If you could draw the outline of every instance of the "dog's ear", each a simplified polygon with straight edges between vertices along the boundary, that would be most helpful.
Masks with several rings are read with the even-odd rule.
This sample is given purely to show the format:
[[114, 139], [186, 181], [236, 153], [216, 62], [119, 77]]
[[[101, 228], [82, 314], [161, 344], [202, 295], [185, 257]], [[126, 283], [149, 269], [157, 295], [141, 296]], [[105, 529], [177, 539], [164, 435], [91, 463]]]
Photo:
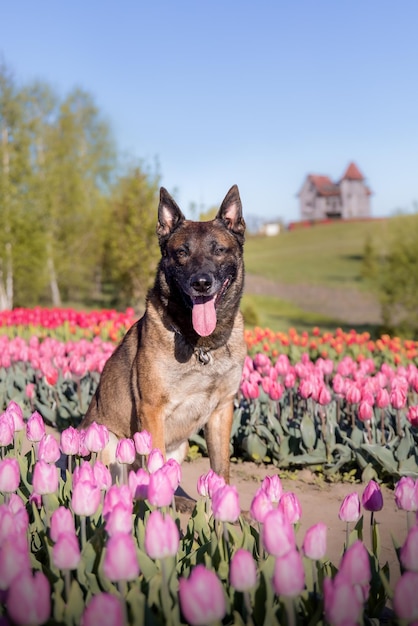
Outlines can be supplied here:
[[244, 242], [245, 222], [242, 216], [242, 206], [238, 188], [237, 185], [233, 185], [224, 199], [216, 217], [216, 219], [221, 220], [226, 227], [237, 237], [241, 244]]
[[174, 229], [177, 225], [185, 220], [185, 217], [174, 200], [165, 188], [161, 186], [160, 191], [160, 200], [158, 210], [158, 214], [157, 235], [161, 243]]

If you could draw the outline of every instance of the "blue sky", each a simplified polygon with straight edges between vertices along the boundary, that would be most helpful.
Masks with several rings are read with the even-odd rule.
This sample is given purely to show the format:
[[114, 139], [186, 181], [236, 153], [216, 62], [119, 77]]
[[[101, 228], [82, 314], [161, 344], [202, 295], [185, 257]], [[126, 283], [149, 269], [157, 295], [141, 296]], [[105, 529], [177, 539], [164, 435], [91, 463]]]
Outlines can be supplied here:
[[418, 198], [418, 2], [414, 0], [257, 0], [147, 0], [102, 0], [42, 1], [17, 0], [1, 3], [0, 55], [21, 83], [42, 79], [64, 96], [76, 85], [88, 90], [111, 125], [120, 153], [153, 163], [158, 158], [163, 184], [172, 192], [187, 215], [192, 202], [203, 208], [219, 204], [232, 184], [239, 185], [245, 213], [288, 221], [299, 219], [297, 194], [307, 173], [322, 173], [338, 180], [351, 160], [355, 160], [372, 190], [372, 211], [375, 216], [391, 215], [398, 208], [411, 211]]

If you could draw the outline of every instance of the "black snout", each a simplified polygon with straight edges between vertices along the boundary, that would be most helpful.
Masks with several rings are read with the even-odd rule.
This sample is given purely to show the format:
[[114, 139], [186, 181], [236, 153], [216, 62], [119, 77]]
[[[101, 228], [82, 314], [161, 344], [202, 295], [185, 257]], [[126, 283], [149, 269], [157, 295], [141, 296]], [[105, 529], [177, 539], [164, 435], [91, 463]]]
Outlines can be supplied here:
[[190, 284], [194, 291], [200, 294], [204, 294], [210, 291], [213, 283], [212, 278], [207, 274], [193, 275], [190, 281]]

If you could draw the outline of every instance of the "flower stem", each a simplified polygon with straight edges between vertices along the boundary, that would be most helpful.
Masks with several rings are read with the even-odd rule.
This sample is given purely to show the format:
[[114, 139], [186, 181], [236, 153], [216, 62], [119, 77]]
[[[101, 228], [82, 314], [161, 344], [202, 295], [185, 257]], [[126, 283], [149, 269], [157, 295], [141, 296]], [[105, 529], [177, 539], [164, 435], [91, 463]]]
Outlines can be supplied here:
[[287, 618], [287, 625], [290, 626], [296, 626], [295, 604], [293, 598], [291, 597], [286, 596], [285, 598], [284, 596], [284, 602], [286, 610]]

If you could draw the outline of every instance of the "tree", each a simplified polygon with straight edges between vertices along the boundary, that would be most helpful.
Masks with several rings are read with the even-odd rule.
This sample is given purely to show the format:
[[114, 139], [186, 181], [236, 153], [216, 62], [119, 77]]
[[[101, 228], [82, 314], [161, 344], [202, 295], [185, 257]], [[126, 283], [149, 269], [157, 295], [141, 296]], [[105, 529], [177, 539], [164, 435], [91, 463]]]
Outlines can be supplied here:
[[155, 233], [157, 221], [159, 175], [143, 171], [137, 166], [130, 169], [125, 176], [121, 177], [114, 188], [110, 203], [109, 219], [105, 258], [105, 276], [112, 286], [114, 303], [121, 305], [131, 305], [143, 299], [151, 283], [159, 256], [158, 245]]

